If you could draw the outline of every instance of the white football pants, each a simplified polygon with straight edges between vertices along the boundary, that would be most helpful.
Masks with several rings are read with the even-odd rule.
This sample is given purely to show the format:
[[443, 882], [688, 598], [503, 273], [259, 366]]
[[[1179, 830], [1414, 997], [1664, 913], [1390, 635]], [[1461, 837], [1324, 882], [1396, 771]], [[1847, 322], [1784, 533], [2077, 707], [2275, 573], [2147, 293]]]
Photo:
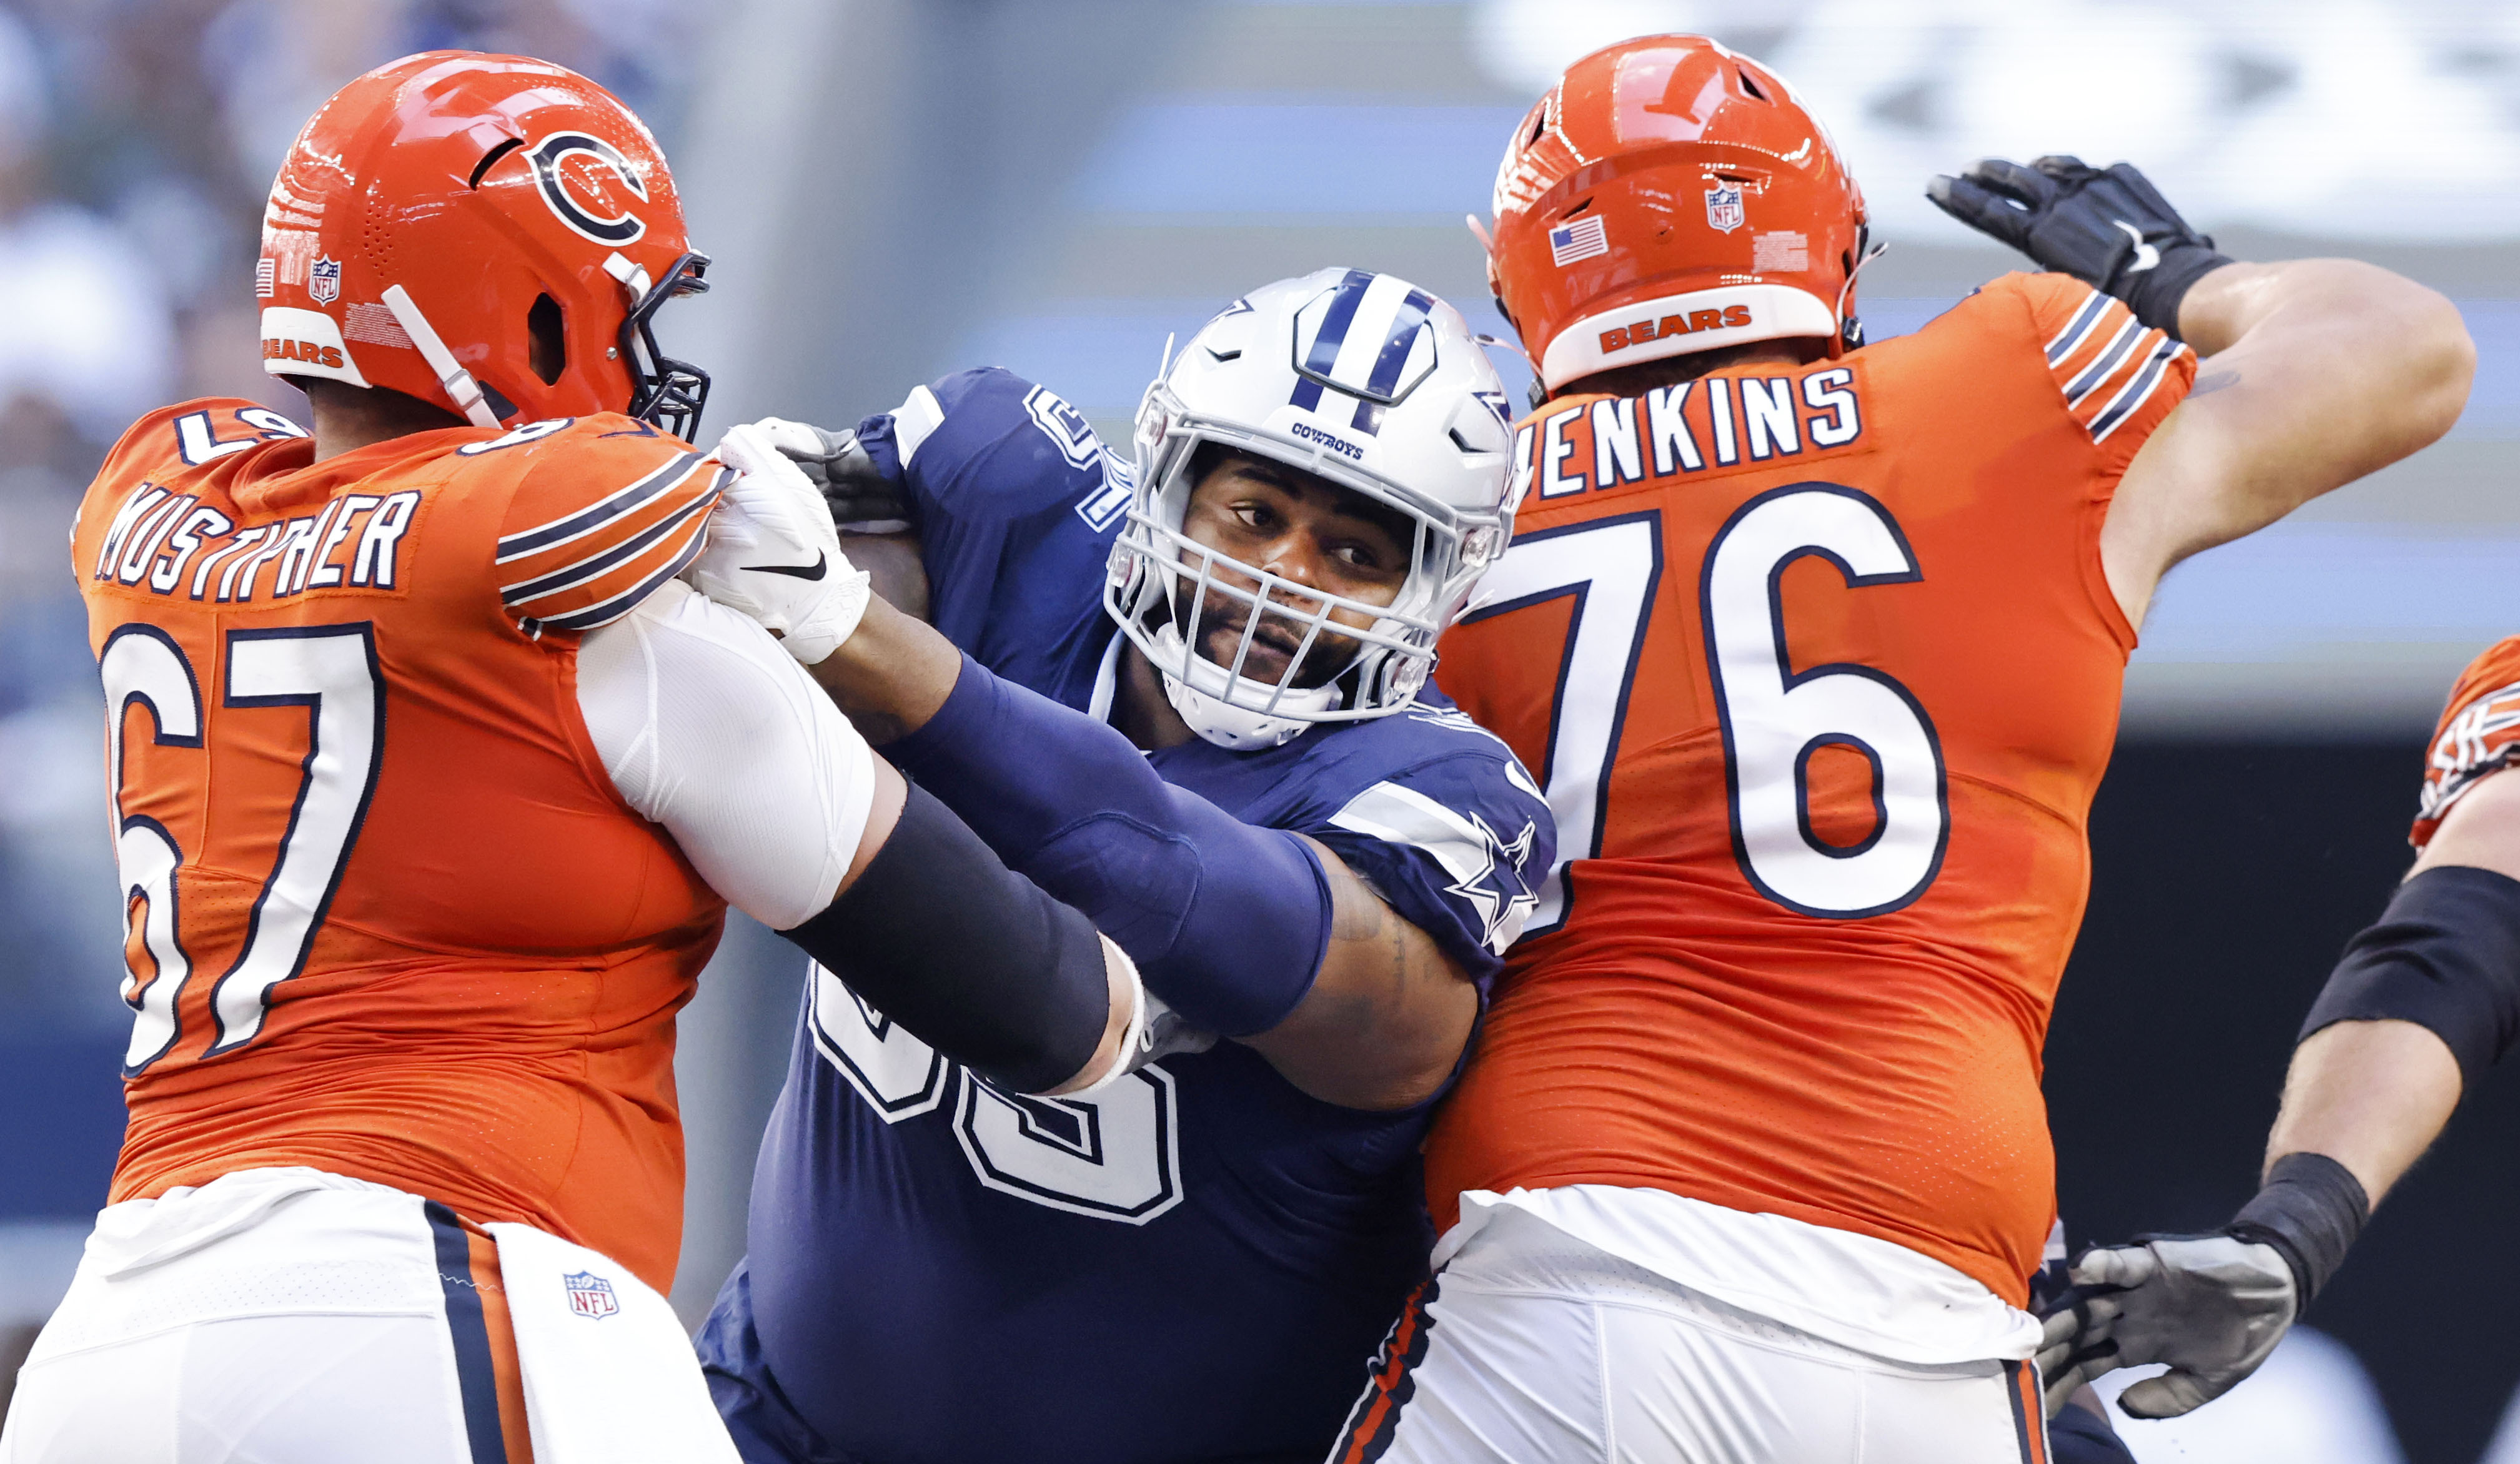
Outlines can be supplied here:
[[530, 1454], [494, 1246], [442, 1209], [396, 1190], [307, 1170], [255, 1170], [103, 1211], [70, 1289], [22, 1367], [0, 1444], [0, 1464], [314, 1464], [354, 1459], [382, 1464], [474, 1464]]
[[2031, 1363], [1998, 1360], [1936, 1366], [1892, 1361], [1854, 1351], [1713, 1300], [1588, 1246], [1531, 1217], [1508, 1211], [1499, 1215], [1415, 1296], [1394, 1329], [1332, 1454], [1332, 1464], [2048, 1464], [2037, 1375]]
[[251, 1170], [102, 1211], [70, 1288], [24, 1363], [0, 1442], [0, 1464], [738, 1464], [686, 1335], [664, 1299], [608, 1259], [520, 1223], [477, 1227], [417, 1195], [307, 1168]]

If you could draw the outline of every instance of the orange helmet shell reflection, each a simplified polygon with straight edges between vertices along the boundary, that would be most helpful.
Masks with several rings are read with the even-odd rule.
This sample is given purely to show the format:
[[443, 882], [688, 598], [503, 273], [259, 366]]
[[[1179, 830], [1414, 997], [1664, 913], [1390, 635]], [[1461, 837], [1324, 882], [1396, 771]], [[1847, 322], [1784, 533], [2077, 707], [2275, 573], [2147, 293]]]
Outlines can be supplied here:
[[1862, 195], [1823, 126], [1775, 73], [1703, 36], [1662, 35], [1629, 40], [1580, 59], [1523, 119], [1506, 151], [1495, 189], [1489, 282], [1550, 388], [1625, 365], [1761, 339], [1822, 335], [1833, 356], [1855, 342], [1845, 326], [1867, 219]]
[[[279, 171], [267, 203], [256, 276], [266, 371], [399, 390], [480, 421], [415, 336], [430, 332], [480, 388], [490, 416], [508, 422], [630, 409], [636, 383], [618, 346], [625, 318], [655, 283], [666, 280], [690, 247], [676, 187], [653, 136], [631, 111], [603, 87], [560, 66], [524, 57], [438, 51], [406, 57], [358, 77], [333, 96], [302, 128]], [[558, 310], [564, 356], [549, 382], [534, 368], [528, 319], [546, 296]]]

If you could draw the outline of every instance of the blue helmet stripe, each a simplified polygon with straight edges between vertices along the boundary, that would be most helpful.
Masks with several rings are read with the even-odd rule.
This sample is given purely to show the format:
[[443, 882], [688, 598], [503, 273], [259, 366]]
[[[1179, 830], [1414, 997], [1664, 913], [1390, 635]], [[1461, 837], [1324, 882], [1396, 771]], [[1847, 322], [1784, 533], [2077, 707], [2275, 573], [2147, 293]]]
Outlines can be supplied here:
[[1292, 404], [1309, 412], [1319, 408], [1323, 387], [1317, 377], [1327, 376], [1332, 367], [1373, 276], [1362, 270], [1347, 269], [1324, 319], [1323, 324], [1302, 364], [1302, 371], [1311, 374], [1300, 377], [1290, 400]]
[[1388, 329], [1383, 346], [1371, 373], [1367, 385], [1368, 393], [1387, 397], [1396, 385], [1420, 327], [1425, 323], [1433, 299], [1421, 290], [1412, 289], [1405, 298]]
[[1330, 371], [1373, 277], [1366, 272], [1352, 269], [1346, 272], [1304, 363], [1306, 372], [1327, 376]]

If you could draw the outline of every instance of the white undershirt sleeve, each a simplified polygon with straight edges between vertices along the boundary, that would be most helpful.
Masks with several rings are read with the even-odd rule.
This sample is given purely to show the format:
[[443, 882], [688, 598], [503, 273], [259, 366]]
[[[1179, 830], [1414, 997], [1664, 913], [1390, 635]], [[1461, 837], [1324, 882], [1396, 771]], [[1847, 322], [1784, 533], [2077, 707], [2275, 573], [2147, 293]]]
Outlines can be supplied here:
[[792, 929], [827, 909], [863, 837], [877, 777], [872, 750], [807, 673], [758, 624], [671, 581], [626, 616], [585, 634], [578, 655], [577, 691], [585, 723], [611, 781], [629, 806], [665, 828], [699, 874], [728, 902], [775, 930]]

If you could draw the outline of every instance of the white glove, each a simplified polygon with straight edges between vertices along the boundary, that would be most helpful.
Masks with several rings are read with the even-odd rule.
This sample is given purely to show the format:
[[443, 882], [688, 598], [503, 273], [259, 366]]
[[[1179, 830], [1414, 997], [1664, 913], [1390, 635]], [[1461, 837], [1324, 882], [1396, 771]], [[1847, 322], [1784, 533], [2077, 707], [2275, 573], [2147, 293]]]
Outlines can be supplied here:
[[2170, 1372], [2131, 1385], [2117, 1399], [2122, 1410], [2137, 1418], [2178, 1417], [2223, 1395], [2252, 1374], [2277, 1345], [2299, 1311], [2294, 1272], [2276, 1247], [2222, 1234], [2155, 1238], [2147, 1243], [2092, 1250], [2075, 1261], [2068, 1274], [2076, 1289], [2070, 1303], [2048, 1315], [2038, 1360], [2051, 1417], [2076, 1388], [2115, 1368], [2159, 1362], [2170, 1364]]
[[1107, 959], [1116, 958], [1127, 972], [1133, 996], [1133, 1012], [1112, 1064], [1089, 1085], [1057, 1094], [1062, 1097], [1087, 1097], [1116, 1084], [1120, 1079], [1171, 1054], [1204, 1052], [1215, 1044], [1217, 1035], [1194, 1028], [1146, 989], [1134, 962], [1106, 934], [1101, 940]]
[[783, 646], [799, 662], [810, 667], [831, 655], [854, 632], [871, 599], [870, 577], [847, 560], [824, 496], [781, 449], [820, 452], [823, 444], [812, 428], [774, 418], [728, 429], [714, 455], [737, 472], [710, 512], [706, 545], [684, 576], [704, 596], [752, 619], [781, 638]]
[[1133, 1072], [1171, 1055], [1200, 1053], [1212, 1048], [1218, 1040], [1216, 1034], [1193, 1026], [1150, 993], [1142, 993], [1141, 1003], [1145, 1018], [1140, 1039], [1125, 1065], [1126, 1071]]

